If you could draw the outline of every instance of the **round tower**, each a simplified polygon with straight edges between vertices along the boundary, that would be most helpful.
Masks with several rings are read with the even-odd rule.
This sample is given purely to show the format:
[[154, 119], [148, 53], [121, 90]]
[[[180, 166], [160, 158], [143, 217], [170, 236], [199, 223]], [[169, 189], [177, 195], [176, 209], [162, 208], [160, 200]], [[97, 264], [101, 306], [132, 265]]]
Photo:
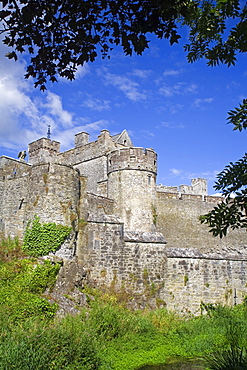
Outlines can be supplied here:
[[149, 232], [153, 231], [156, 213], [154, 204], [155, 196], [155, 191], [157, 168], [157, 155], [153, 149], [133, 148], [128, 147], [115, 150], [109, 153], [108, 158], [108, 197], [115, 199], [115, 211], [124, 223], [126, 230]]

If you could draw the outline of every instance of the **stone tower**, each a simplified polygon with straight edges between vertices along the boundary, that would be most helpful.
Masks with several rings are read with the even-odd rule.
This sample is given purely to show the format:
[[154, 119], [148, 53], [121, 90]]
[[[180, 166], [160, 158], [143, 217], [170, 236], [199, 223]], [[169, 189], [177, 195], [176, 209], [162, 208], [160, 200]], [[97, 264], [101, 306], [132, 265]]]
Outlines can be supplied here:
[[53, 160], [57, 155], [60, 151], [60, 143], [56, 141], [52, 141], [48, 138], [42, 138], [29, 144], [29, 163], [31, 164], [35, 164], [44, 162], [46, 163]]
[[107, 169], [108, 177], [108, 197], [115, 200], [115, 211], [124, 223], [126, 230], [145, 232], [151, 232], [154, 230], [155, 218], [155, 208], [154, 204], [155, 198], [155, 192], [157, 168], [157, 155], [153, 149], [146, 149], [135, 147], [119, 148], [111, 152], [108, 156], [108, 165]]

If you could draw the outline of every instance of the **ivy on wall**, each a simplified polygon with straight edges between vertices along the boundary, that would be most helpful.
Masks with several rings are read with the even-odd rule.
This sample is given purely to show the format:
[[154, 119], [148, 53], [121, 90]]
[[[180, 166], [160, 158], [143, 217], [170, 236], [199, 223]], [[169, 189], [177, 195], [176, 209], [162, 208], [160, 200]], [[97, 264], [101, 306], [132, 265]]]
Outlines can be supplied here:
[[23, 251], [29, 255], [34, 257], [43, 256], [56, 251], [66, 239], [70, 233], [72, 228], [71, 227], [53, 223], [41, 223], [39, 218], [36, 214], [33, 220], [28, 222], [24, 236], [23, 245]]

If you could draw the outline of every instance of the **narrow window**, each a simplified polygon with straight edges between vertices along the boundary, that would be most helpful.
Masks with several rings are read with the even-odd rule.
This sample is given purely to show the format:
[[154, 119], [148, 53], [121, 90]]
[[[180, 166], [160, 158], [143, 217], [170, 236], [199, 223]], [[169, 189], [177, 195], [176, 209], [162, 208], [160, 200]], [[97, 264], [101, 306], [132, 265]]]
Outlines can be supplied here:
[[20, 202], [19, 209], [23, 208], [22, 207], [23, 201], [24, 203], [24, 197]]
[[148, 185], [151, 185], [151, 176], [148, 176]]

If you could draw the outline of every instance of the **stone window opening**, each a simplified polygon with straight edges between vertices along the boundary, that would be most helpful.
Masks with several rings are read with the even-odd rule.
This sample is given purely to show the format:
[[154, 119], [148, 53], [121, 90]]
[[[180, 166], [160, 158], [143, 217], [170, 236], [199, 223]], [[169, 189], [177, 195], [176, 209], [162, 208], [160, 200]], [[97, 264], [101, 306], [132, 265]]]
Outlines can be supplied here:
[[21, 199], [19, 207], [19, 211], [21, 209], [24, 201], [24, 197], [23, 199]]
[[151, 176], [149, 174], [148, 179], [148, 185], [151, 185]]

